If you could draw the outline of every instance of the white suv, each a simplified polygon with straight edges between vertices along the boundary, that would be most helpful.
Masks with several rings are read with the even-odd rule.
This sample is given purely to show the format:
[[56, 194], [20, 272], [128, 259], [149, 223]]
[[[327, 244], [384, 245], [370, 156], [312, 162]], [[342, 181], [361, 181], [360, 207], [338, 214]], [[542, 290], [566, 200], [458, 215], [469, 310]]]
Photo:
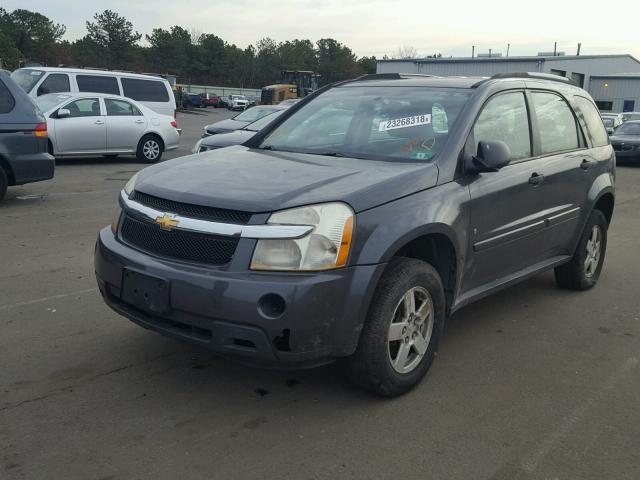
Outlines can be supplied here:
[[243, 110], [247, 108], [249, 104], [248, 99], [243, 95], [230, 95], [228, 102], [228, 108], [231, 110], [238, 110], [242, 109]]

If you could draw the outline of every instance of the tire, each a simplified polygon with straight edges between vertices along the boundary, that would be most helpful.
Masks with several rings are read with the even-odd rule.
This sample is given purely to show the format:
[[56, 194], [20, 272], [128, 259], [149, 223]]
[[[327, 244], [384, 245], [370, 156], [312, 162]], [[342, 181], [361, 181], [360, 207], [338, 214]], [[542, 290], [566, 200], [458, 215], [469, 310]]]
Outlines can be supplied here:
[[138, 144], [136, 156], [141, 162], [150, 163], [156, 163], [161, 159], [164, 148], [162, 140], [158, 136], [151, 134], [142, 137]]
[[6, 194], [8, 187], [8, 179], [6, 173], [2, 167], [0, 167], [0, 201], [3, 201], [2, 200]]
[[608, 225], [604, 214], [599, 210], [593, 210], [586, 224], [573, 257], [569, 262], [555, 268], [554, 272], [556, 281], [560, 287], [580, 291], [590, 289], [596, 285], [602, 269], [606, 250]]
[[[435, 358], [445, 319], [445, 296], [440, 276], [432, 266], [420, 260], [398, 257], [390, 262], [376, 289], [356, 352], [345, 360], [346, 372], [353, 382], [366, 390], [385, 397], [394, 397], [406, 393], [418, 384], [426, 374]], [[408, 316], [406, 297], [413, 298], [414, 311], [423, 314], [419, 317]], [[391, 339], [398, 336], [398, 340]]]

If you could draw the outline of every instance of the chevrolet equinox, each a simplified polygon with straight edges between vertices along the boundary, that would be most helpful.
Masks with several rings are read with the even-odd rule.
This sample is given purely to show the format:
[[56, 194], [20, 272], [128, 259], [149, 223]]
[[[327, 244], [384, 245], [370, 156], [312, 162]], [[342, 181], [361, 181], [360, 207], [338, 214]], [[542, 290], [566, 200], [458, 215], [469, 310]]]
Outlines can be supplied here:
[[121, 210], [111, 226], [99, 232], [94, 263], [100, 290], [109, 307], [145, 328], [212, 349], [223, 356], [270, 368], [305, 368], [340, 360], [355, 383], [382, 396], [397, 396], [419, 383], [433, 362], [446, 317], [471, 302], [545, 270], [554, 269], [558, 286], [581, 291], [594, 287], [601, 272], [614, 202], [615, 157], [599, 113], [589, 94], [559, 76], [521, 73], [497, 75], [491, 78], [437, 77], [394, 74], [370, 75], [326, 87], [303, 99], [242, 145], [171, 160], [142, 170], [129, 181], [118, 198]]

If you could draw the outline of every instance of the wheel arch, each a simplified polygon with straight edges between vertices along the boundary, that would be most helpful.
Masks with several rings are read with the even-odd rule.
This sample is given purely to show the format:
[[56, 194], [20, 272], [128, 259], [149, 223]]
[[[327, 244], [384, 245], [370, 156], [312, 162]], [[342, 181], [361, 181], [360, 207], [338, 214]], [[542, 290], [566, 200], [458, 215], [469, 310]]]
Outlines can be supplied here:
[[612, 190], [607, 190], [600, 195], [595, 202], [593, 209], [602, 211], [607, 221], [607, 225], [611, 224], [615, 203], [615, 199]]
[[458, 281], [460, 269], [460, 257], [455, 234], [451, 228], [444, 224], [433, 224], [424, 228], [418, 229], [405, 236], [389, 248], [384, 257], [387, 262], [395, 257], [407, 257], [425, 261], [432, 265], [440, 275], [445, 292], [446, 308], [448, 314], [457, 294]]
[[9, 162], [1, 155], [0, 156], [0, 166], [4, 171], [7, 177], [8, 185], [11, 186], [15, 185], [15, 174]]

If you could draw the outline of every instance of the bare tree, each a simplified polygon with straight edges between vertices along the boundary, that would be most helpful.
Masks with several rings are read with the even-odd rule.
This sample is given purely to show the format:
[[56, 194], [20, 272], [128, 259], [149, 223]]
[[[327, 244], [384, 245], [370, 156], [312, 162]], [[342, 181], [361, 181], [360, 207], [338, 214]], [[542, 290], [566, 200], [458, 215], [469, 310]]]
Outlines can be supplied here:
[[393, 53], [392, 58], [397, 59], [405, 59], [416, 58], [418, 57], [418, 53], [416, 48], [412, 46], [405, 45], [400, 47]]
[[200, 42], [203, 32], [200, 30], [194, 27], [193, 26], [190, 30], [190, 34], [191, 42], [194, 45], [198, 45]]

